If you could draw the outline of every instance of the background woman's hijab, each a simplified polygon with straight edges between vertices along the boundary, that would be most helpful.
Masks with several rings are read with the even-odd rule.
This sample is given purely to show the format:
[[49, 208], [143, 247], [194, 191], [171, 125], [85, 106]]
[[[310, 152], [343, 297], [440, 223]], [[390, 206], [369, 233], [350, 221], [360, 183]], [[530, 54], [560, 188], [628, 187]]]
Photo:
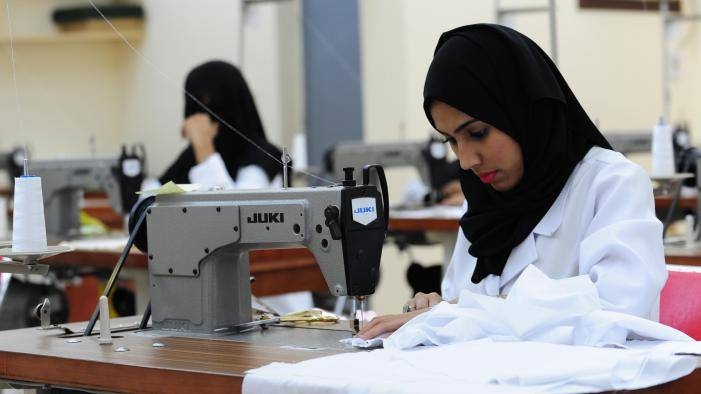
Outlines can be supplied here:
[[437, 45], [426, 79], [424, 90], [424, 110], [431, 124], [435, 127], [430, 111], [432, 102], [439, 100], [475, 118], [502, 130], [519, 143], [524, 157], [524, 176], [517, 186], [507, 192], [498, 192], [481, 182], [474, 172], [461, 170], [461, 185], [468, 203], [468, 211], [460, 220], [461, 228], [471, 244], [469, 252], [478, 259], [471, 281], [476, 284], [490, 274], [501, 275], [511, 251], [529, 235], [557, 198], [575, 167], [592, 146], [611, 147], [586, 114], [556, 67], [544, 52], [529, 38], [509, 28], [497, 25], [478, 24], [461, 27], [442, 34]]
[[[281, 151], [266, 140], [264, 130], [251, 93], [240, 71], [234, 65], [221, 61], [211, 61], [194, 68], [187, 77], [184, 88], [225, 121], [277, 158], [281, 158]], [[215, 149], [221, 156], [231, 177], [235, 180], [239, 168], [249, 165], [257, 165], [263, 168], [271, 181], [281, 170], [281, 165], [252, 145], [226, 126], [220, 123], [218, 133], [214, 141]], [[161, 177], [159, 182], [164, 183], [171, 180], [177, 183], [189, 183], [188, 174], [190, 169], [197, 164], [192, 146], [188, 146]], [[197, 113], [209, 114], [197, 102], [186, 95], [184, 117], [186, 118]], [[213, 121], [219, 121], [210, 115]]]

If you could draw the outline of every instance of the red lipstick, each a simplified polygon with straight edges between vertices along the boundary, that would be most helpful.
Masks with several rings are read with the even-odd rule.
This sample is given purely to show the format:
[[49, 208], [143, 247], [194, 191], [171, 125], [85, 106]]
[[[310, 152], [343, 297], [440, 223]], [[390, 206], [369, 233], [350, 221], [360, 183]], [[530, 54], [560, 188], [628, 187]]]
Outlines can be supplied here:
[[491, 171], [478, 174], [478, 176], [483, 183], [486, 184], [491, 184], [494, 180], [497, 174], [497, 173], [496, 169], [495, 171]]

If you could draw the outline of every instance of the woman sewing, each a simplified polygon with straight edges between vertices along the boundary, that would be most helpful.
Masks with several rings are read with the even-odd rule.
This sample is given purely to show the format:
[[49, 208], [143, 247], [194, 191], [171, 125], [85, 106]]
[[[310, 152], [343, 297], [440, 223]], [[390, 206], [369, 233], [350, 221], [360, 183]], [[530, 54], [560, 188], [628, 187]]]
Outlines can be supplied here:
[[553, 279], [587, 274], [596, 287], [604, 309], [658, 320], [659, 296], [667, 276], [662, 238], [662, 226], [655, 216], [651, 182], [643, 170], [614, 150], [590, 120], [554, 64], [534, 42], [512, 29], [497, 25], [477, 24], [454, 29], [441, 35], [426, 78], [424, 90], [424, 111], [431, 125], [444, 136], [460, 161], [462, 190], [466, 199], [466, 214], [461, 218], [457, 244], [442, 284], [442, 295], [419, 293], [406, 304], [407, 313], [377, 317], [358, 332], [361, 338], [368, 339], [392, 332], [414, 317], [442, 301], [456, 302], [461, 290], [504, 298], [526, 266], [533, 265]]
[[[281, 151], [266, 140], [264, 130], [251, 93], [241, 73], [234, 65], [221, 61], [211, 61], [194, 68], [187, 77], [185, 85], [186, 94], [184, 120], [181, 132], [182, 136], [188, 140], [189, 145], [159, 179], [161, 184], [171, 181], [178, 183], [197, 183], [206, 186], [217, 186], [225, 188], [260, 188], [281, 185], [281, 166], [276, 159], [280, 159]], [[230, 125], [238, 130], [245, 138], [229, 128]], [[266, 154], [251, 143], [252, 142], [270, 155]], [[208, 107], [209, 112], [201, 105]]]

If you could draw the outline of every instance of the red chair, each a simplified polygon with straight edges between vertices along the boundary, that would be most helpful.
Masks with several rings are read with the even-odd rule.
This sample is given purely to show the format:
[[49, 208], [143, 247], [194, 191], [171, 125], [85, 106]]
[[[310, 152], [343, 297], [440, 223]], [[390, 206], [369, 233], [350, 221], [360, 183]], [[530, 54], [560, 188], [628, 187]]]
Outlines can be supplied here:
[[677, 329], [687, 334], [696, 340], [701, 340], [701, 273], [695, 272], [668, 271], [669, 276], [661, 294], [660, 307], [660, 322]]

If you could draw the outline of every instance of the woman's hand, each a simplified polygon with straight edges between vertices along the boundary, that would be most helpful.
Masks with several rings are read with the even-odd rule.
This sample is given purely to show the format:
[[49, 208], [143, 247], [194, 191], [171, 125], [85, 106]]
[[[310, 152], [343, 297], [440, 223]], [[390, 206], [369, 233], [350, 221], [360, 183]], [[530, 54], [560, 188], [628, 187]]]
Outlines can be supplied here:
[[408, 311], [421, 310], [430, 308], [438, 304], [443, 301], [442, 296], [434, 292], [427, 294], [419, 292], [405, 304], [405, 309]]
[[424, 309], [401, 314], [391, 315], [384, 315], [376, 317], [367, 324], [358, 332], [357, 336], [365, 340], [373, 339], [383, 334], [389, 334], [395, 331], [414, 317], [428, 310], [429, 309]]
[[379, 316], [373, 319], [358, 332], [358, 337], [366, 340], [371, 339], [383, 334], [389, 334], [395, 331], [414, 317], [424, 312], [428, 311], [432, 307], [443, 301], [442, 297], [438, 294], [434, 292], [429, 294], [418, 292], [415, 296], [406, 303], [404, 308], [406, 312], [401, 314]]
[[192, 115], [185, 119], [182, 129], [183, 136], [188, 139], [194, 151], [197, 163], [201, 163], [206, 160], [209, 156], [215, 153], [214, 140], [218, 132], [218, 123], [212, 122], [209, 116], [203, 113], [198, 113]]

